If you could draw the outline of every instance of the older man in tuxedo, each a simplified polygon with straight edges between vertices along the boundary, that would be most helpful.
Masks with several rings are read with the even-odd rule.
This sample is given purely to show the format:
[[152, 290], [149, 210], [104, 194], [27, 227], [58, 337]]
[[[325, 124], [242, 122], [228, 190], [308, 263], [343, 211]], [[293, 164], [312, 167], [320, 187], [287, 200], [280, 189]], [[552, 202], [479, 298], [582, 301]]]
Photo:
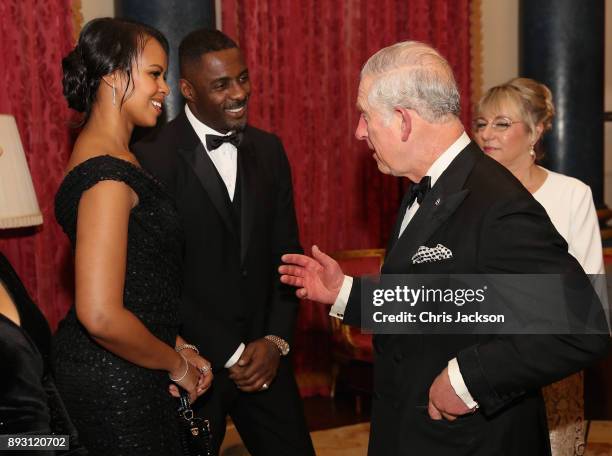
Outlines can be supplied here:
[[[402, 204], [381, 273], [395, 274], [561, 273], [572, 269], [583, 275], [575, 259], [567, 253], [567, 245], [552, 225], [544, 210], [507, 170], [488, 157], [468, 138], [459, 119], [459, 93], [449, 64], [432, 48], [419, 42], [402, 42], [379, 51], [367, 61], [362, 71], [357, 102], [361, 114], [355, 137], [368, 143], [381, 172], [407, 178], [414, 183]], [[378, 335], [374, 337], [375, 362], [373, 407], [369, 454], [375, 456], [400, 455], [545, 455], [551, 453], [540, 387], [584, 367], [608, 351], [608, 335], [429, 335]], [[331, 315], [357, 327], [361, 322], [361, 280], [344, 276], [338, 264], [314, 246], [311, 257], [290, 254], [283, 257], [282, 282], [298, 287], [297, 295], [332, 305]], [[453, 255], [440, 255], [437, 261], [418, 262], [413, 258], [420, 246], [433, 248], [440, 244]], [[509, 128], [525, 128], [519, 122]]]

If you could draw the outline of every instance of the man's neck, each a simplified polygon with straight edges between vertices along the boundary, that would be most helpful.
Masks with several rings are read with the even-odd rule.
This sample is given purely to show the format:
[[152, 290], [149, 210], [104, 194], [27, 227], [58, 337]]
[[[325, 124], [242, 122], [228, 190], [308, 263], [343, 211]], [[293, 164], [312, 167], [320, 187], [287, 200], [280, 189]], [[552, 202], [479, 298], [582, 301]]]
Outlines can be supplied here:
[[187, 102], [186, 106], [191, 114], [195, 120], [204, 126], [208, 129], [214, 131], [211, 133], [217, 133], [221, 135], [225, 135], [231, 131], [231, 130], [221, 128], [217, 128], [211, 125], [205, 121], [192, 103]]
[[419, 149], [420, 162], [415, 167], [413, 171], [405, 176], [413, 182], [419, 182], [437, 160], [459, 139], [464, 132], [464, 127], [458, 119], [441, 124], [431, 124], [422, 132], [425, 139]]

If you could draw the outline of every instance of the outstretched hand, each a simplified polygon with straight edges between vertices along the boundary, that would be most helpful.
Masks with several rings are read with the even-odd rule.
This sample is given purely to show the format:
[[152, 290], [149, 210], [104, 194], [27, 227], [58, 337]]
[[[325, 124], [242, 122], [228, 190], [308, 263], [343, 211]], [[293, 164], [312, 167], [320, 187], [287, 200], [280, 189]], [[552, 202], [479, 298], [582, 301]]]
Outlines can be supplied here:
[[344, 280], [344, 275], [338, 263], [332, 258], [324, 253], [316, 245], [312, 247], [312, 257], [298, 254], [284, 254], [281, 259], [286, 264], [279, 266], [279, 271], [281, 275], [281, 282], [298, 288], [296, 295], [300, 298], [306, 298], [315, 301], [328, 304], [333, 304], [338, 295]]

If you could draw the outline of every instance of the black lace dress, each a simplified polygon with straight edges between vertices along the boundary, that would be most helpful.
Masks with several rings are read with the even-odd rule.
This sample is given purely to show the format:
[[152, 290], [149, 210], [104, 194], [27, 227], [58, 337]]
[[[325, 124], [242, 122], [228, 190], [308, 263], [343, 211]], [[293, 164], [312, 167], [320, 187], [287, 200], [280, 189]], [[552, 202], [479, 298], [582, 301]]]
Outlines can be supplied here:
[[[80, 439], [91, 455], [109, 456], [130, 455], [181, 455], [176, 414], [177, 403], [168, 393], [169, 380], [166, 372], [142, 368], [111, 353], [92, 340], [77, 319], [73, 305], [54, 336], [53, 359], [57, 385], [80, 435]], [[138, 194], [139, 202], [131, 211], [128, 229], [127, 258], [124, 294], [124, 306], [138, 317], [153, 335], [173, 347], [179, 328], [178, 305], [181, 288], [182, 231], [173, 203], [158, 183], [140, 168], [126, 161], [106, 155], [92, 158], [75, 167], [62, 182], [55, 199], [56, 218], [75, 246], [78, 205], [83, 192], [104, 180], [122, 181]]]

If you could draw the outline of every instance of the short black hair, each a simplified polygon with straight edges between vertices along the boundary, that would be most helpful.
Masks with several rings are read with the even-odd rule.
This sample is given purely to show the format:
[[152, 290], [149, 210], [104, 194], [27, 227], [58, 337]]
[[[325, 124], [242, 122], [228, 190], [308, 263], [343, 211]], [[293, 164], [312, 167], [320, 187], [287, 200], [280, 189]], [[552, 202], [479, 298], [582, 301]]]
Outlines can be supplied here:
[[126, 74], [128, 78], [126, 89], [121, 99], [121, 104], [126, 99], [132, 78], [132, 66], [142, 52], [148, 40], [152, 38], [158, 41], [167, 54], [169, 49], [168, 41], [162, 33], [153, 27], [131, 20], [107, 17], [91, 20], [82, 28], [76, 47], [62, 60], [63, 74], [63, 93], [68, 102], [69, 107], [85, 114], [83, 124], [88, 119], [102, 77], [119, 70]]
[[212, 52], [220, 51], [228, 49], [238, 48], [237, 44], [230, 38], [218, 30], [202, 28], [192, 32], [183, 38], [179, 46], [179, 62], [181, 77], [185, 76], [186, 68], [196, 63], [198, 63], [202, 55]]

